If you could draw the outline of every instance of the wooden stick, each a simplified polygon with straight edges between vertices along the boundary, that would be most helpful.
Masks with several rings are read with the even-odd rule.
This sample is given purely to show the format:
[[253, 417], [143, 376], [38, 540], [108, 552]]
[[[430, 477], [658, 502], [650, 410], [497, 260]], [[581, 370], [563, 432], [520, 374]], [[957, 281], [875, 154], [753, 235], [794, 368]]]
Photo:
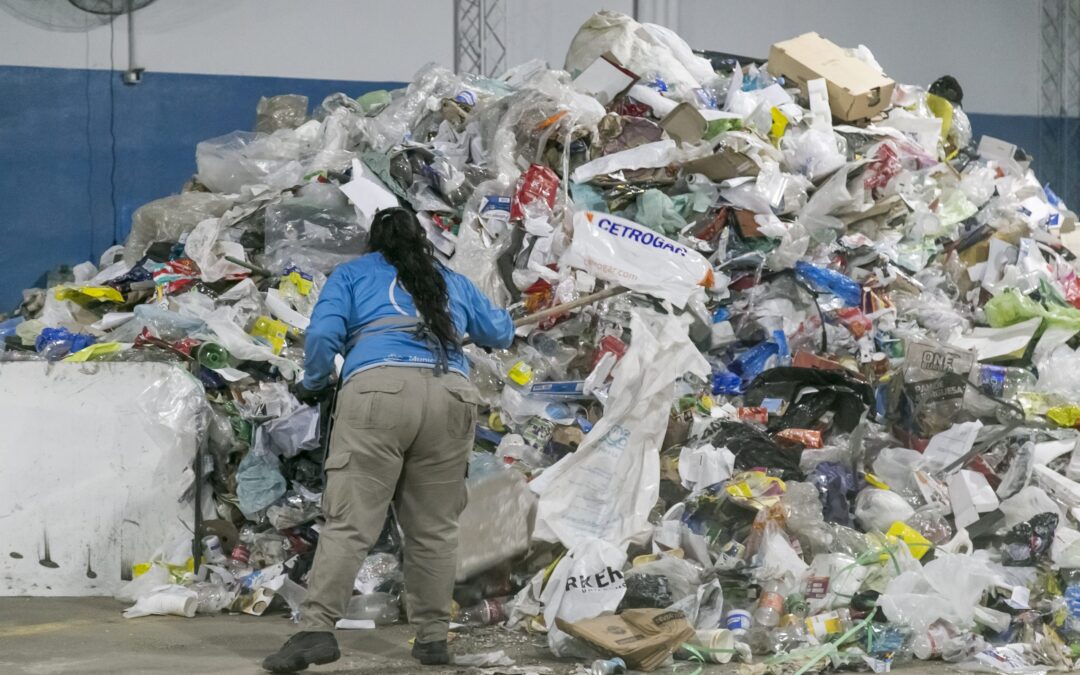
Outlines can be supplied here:
[[[583, 296], [575, 300], [545, 309], [513, 321], [515, 328], [541, 322], [550, 317], [558, 315], [580, 307], [592, 304], [605, 299], [620, 295], [630, 290], [620, 286], [612, 286], [604, 290]], [[462, 344], [471, 344], [473, 339], [466, 337]]]

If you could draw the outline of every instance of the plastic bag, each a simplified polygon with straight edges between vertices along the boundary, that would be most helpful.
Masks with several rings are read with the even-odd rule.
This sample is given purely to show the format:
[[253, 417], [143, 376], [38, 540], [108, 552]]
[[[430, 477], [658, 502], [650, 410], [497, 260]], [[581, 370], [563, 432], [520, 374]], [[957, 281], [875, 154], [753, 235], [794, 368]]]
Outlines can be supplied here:
[[197, 143], [196, 150], [197, 180], [215, 192], [230, 194], [239, 193], [243, 187], [251, 185], [266, 185], [280, 190], [301, 183], [306, 170], [300, 160], [306, 151], [305, 144], [294, 129], [280, 129], [270, 134], [238, 131]]
[[1027, 521], [1017, 524], [1004, 535], [1001, 551], [1002, 564], [1006, 566], [1035, 566], [1049, 552], [1054, 540], [1054, 535], [1059, 519], [1058, 513], [1047, 512], [1038, 514]]
[[906, 520], [914, 514], [914, 510], [903, 497], [893, 491], [874, 488], [866, 488], [856, 496], [855, 517], [864, 530], [886, 532], [893, 522]]
[[299, 406], [290, 412], [275, 418], [258, 428], [254, 446], [285, 458], [293, 457], [304, 451], [318, 449], [320, 437], [319, 428], [319, 408], [314, 406]]
[[[695, 100], [694, 91], [706, 83], [698, 78], [712, 69], [706, 60], [695, 56], [683, 40], [670, 31], [661, 27], [641, 24], [625, 14], [602, 9], [585, 21], [574, 36], [567, 53], [564, 68], [571, 73], [582, 71], [603, 54], [608, 51], [627, 69], [640, 74], [654, 74], [663, 78], [674, 98], [689, 101]], [[715, 74], [710, 74], [706, 80], [715, 79]]]
[[938, 552], [935, 558], [920, 569], [903, 572], [889, 582], [878, 603], [889, 620], [909, 627], [918, 632], [924, 631], [936, 620], [945, 619], [961, 627], [972, 626], [975, 609], [985, 590], [996, 582], [996, 576], [982, 555], [954, 555]]
[[770, 519], [766, 521], [765, 528], [755, 559], [757, 565], [754, 570], [754, 577], [759, 581], [774, 580], [780, 583], [783, 595], [787, 595], [801, 589], [809, 568], [792, 546], [782, 528], [775, 520]]
[[488, 181], [478, 185], [467, 203], [459, 230], [453, 256], [448, 263], [449, 268], [466, 276], [498, 306], [505, 307], [511, 303], [511, 296], [499, 272], [498, 259], [509, 250], [513, 242], [513, 231], [509, 228], [493, 233], [485, 229], [481, 214], [483, 205], [489, 197], [510, 197], [513, 191], [509, 186], [497, 181]]
[[307, 121], [308, 97], [302, 95], [286, 94], [269, 97], [260, 97], [256, 107], [256, 119], [255, 132], [271, 133], [279, 129], [294, 129]]
[[386, 591], [389, 584], [399, 578], [401, 571], [401, 565], [396, 555], [389, 553], [374, 553], [367, 556], [357, 573], [354, 585], [355, 590], [362, 594], [370, 594], [381, 590]]
[[637, 209], [635, 216], [638, 222], [666, 236], [674, 236], [687, 225], [686, 221], [677, 209], [672, 199], [659, 190], [650, 189], [638, 195], [636, 205]]
[[177, 242], [186, 234], [192, 231], [201, 221], [220, 217], [233, 205], [234, 199], [228, 196], [204, 192], [186, 192], [150, 202], [136, 209], [132, 216], [131, 227], [124, 249], [124, 259], [132, 264], [142, 258], [150, 244], [160, 241]]
[[548, 644], [555, 656], [575, 656], [588, 655], [571, 637], [558, 628], [556, 619], [573, 622], [614, 612], [625, 594], [626, 586], [622, 569], [626, 563], [626, 550], [599, 539], [582, 541], [568, 551], [554, 568], [540, 597], [544, 607], [543, 614], [548, 630]]
[[597, 277], [670, 302], [681, 309], [701, 287], [710, 288], [714, 283], [713, 269], [704, 257], [682, 245], [633, 222], [608, 214], [589, 211], [580, 211], [574, 215], [574, 239], [564, 262], [589, 272]]
[[262, 510], [267, 508], [286, 493], [286, 482], [279, 469], [278, 460], [274, 457], [250, 451], [241, 461], [236, 473], [237, 486], [236, 491], [240, 509], [248, 519], [254, 519]]
[[279, 200], [268, 205], [265, 212], [265, 239], [266, 265], [272, 272], [280, 272], [291, 266], [307, 271], [317, 270], [328, 275], [335, 267], [365, 253], [367, 248], [368, 234], [357, 218], [356, 211], [337, 185], [316, 182], [303, 186], [292, 196], [285, 195]]
[[148, 596], [156, 589], [170, 584], [171, 576], [169, 570], [164, 564], [153, 562], [148, 569], [120, 587], [114, 596], [118, 601], [136, 603], [140, 598]]
[[167, 585], [152, 589], [149, 594], [139, 597], [134, 605], [123, 612], [124, 618], [135, 618], [153, 615], [172, 615], [190, 618], [195, 616], [198, 605], [198, 593], [191, 589], [176, 585]]
[[[540, 496], [534, 538], [571, 545], [597, 538], [620, 545], [652, 530], [647, 520], [659, 493], [659, 448], [668, 426], [669, 412], [676, 379], [688, 372], [704, 379], [708, 373], [708, 364], [688, 338], [689, 317], [658, 314], [645, 309], [633, 309], [631, 313], [632, 344], [615, 367], [604, 416], [597, 422], [576, 451], [568, 455], [530, 482], [530, 488]], [[622, 485], [625, 489], [610, 490], [612, 484]]]

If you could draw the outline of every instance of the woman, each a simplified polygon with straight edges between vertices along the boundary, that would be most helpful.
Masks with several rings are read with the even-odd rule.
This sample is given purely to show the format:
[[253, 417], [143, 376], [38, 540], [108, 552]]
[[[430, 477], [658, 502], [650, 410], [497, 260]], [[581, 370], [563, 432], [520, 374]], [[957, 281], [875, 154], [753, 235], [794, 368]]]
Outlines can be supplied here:
[[380, 533], [390, 501], [396, 498], [396, 511], [404, 533], [404, 577], [410, 621], [417, 627], [412, 655], [426, 665], [448, 663], [447, 634], [456, 563], [458, 517], [465, 504], [465, 474], [474, 431], [478, 394], [467, 378], [469, 365], [460, 348], [460, 336], [466, 333], [479, 345], [507, 348], [513, 340], [513, 326], [509, 313], [494, 306], [469, 280], [437, 263], [423, 228], [411, 212], [396, 207], [376, 213], [370, 235], [370, 253], [337, 268], [328, 279], [312, 315], [305, 348], [305, 375], [297, 397], [309, 404], [327, 390], [337, 354], [345, 357], [328, 457], [322, 505], [325, 517], [301, 613], [301, 630], [262, 663], [268, 671], [290, 672], [337, 660], [340, 655], [332, 630], [347, 606], [358, 569]]

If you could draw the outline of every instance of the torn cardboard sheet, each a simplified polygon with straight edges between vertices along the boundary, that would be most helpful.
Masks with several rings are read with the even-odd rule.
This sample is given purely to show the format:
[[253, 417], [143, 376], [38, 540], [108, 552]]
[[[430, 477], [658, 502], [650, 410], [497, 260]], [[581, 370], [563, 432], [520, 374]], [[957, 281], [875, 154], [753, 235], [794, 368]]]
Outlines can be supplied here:
[[675, 649], [696, 635], [683, 612], [663, 609], [629, 609], [618, 615], [603, 616], [571, 623], [557, 619], [559, 628], [599, 649], [602, 653], [622, 658], [630, 668], [648, 672], [660, 666]]

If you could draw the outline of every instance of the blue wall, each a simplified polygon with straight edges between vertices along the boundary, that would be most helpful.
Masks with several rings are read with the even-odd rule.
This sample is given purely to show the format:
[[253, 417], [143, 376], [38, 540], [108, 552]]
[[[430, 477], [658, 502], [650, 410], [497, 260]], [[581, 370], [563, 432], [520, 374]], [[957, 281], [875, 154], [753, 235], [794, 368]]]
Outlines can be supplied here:
[[[177, 192], [195, 171], [194, 152], [197, 142], [238, 129], [253, 129], [258, 97], [292, 92], [308, 96], [313, 107], [329, 94], [340, 90], [355, 97], [369, 90], [404, 86], [400, 83], [148, 73], [141, 84], [131, 87], [120, 84], [118, 72], [0, 66], [0, 312], [13, 308], [20, 301], [22, 288], [40, 284], [49, 268], [98, 258], [103, 250], [126, 237], [133, 211], [143, 203]], [[1040, 118], [971, 114], [974, 131], [1007, 139], [1035, 154], [1038, 170]], [[1048, 167], [1053, 187], [1075, 208], [1080, 201], [1080, 149], [1072, 149], [1069, 167]], [[116, 143], [110, 137], [110, 108]], [[1075, 129], [1080, 120], [1061, 120]], [[115, 150], [115, 178], [112, 169], [113, 146]]]
[[[260, 96], [293, 93], [307, 95], [313, 108], [328, 94], [341, 91], [354, 97], [374, 89], [404, 87], [399, 82], [362, 82], [284, 78], [147, 73], [138, 86], [123, 86], [118, 73], [76, 69], [0, 67], [0, 313], [12, 309], [21, 299], [21, 289], [41, 283], [47, 271], [59, 265], [97, 259], [106, 248], [125, 239], [134, 209], [149, 201], [178, 192], [195, 171], [195, 145], [200, 141], [238, 129], [251, 130], [255, 123], [255, 107]], [[115, 181], [112, 175], [113, 140], [110, 134], [110, 107], [115, 138]]]

